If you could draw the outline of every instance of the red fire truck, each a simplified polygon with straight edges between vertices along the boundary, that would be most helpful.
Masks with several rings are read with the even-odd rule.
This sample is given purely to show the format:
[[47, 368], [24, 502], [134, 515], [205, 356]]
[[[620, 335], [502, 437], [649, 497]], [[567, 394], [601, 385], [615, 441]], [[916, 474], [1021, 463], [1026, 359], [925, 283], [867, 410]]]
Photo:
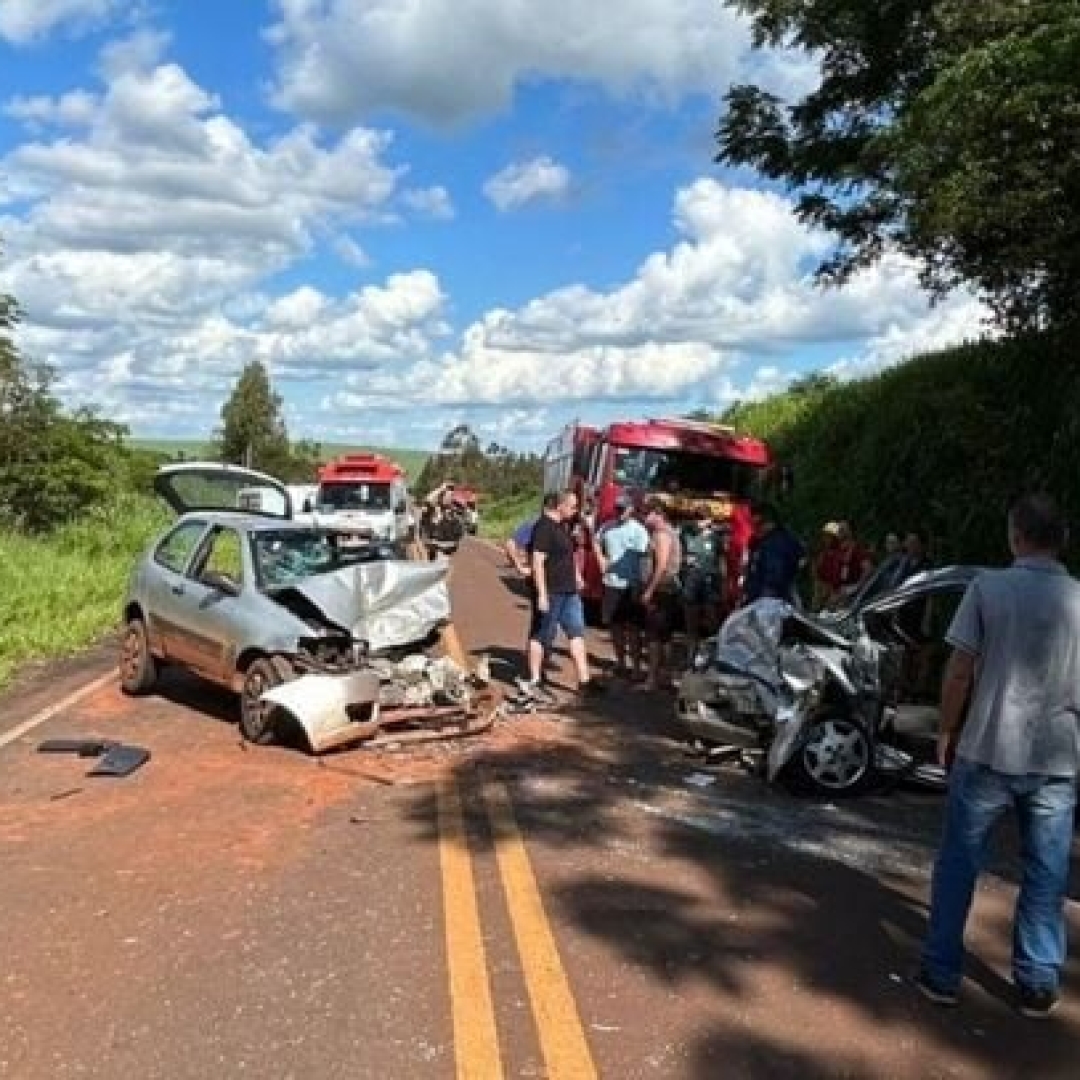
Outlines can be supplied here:
[[[593, 528], [615, 516], [615, 500], [625, 492], [638, 503], [651, 496], [663, 497], [676, 523], [701, 510], [730, 525], [729, 581], [738, 581], [751, 532], [749, 502], [762, 486], [771, 458], [763, 441], [738, 435], [733, 429], [710, 423], [678, 419], [617, 422], [603, 429], [576, 424], [569, 425], [547, 447], [544, 464], [545, 492], [575, 489]], [[593, 600], [601, 591], [598, 569], [592, 559], [587, 560], [586, 596]]]

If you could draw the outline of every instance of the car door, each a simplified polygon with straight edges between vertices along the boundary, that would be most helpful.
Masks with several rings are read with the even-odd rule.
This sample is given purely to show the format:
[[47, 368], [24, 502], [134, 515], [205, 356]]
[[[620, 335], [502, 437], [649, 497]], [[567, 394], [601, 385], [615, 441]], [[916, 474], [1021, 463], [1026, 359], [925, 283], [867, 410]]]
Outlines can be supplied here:
[[180, 522], [160, 540], [152, 553], [151, 570], [146, 579], [148, 631], [155, 646], [165, 658], [173, 662], [186, 663], [191, 652], [184, 628], [188, 568], [199, 550], [209, 527], [206, 520], [199, 518], [187, 518]]
[[188, 654], [187, 663], [207, 678], [227, 684], [231, 681], [237, 656], [243, 646], [244, 609], [251, 604], [252, 583], [245, 551], [247, 532], [228, 524], [213, 523], [189, 567], [178, 607], [178, 620], [181, 624]]

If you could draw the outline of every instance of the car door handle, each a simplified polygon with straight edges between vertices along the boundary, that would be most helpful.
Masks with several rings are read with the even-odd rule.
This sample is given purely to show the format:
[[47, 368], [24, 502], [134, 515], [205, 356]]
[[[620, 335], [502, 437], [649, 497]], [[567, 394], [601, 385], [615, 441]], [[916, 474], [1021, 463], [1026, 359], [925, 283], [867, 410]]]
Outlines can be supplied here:
[[185, 589], [182, 584], [175, 584], [170, 587], [170, 591], [175, 595], [180, 596], [184, 595]]

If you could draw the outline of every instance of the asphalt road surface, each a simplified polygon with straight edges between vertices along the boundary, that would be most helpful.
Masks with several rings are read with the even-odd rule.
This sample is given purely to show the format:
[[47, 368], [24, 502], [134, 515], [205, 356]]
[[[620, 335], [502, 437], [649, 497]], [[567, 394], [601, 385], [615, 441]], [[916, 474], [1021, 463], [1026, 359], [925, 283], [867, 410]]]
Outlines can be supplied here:
[[[789, 798], [732, 769], [702, 771], [665, 732], [666, 700], [617, 687], [592, 710], [507, 720], [471, 741], [406, 751], [347, 750], [318, 761], [292, 750], [243, 746], [230, 697], [175, 674], [150, 699], [126, 700], [107, 676], [113, 659], [107, 650], [30, 671], [0, 702], [0, 1077], [63, 1078], [512, 1078], [938, 1077], [1080, 1077], [1080, 963], [1071, 961], [1063, 1007], [1041, 1025], [1015, 1016], [1008, 1000], [1009, 921], [1016, 883], [1012, 836], [978, 896], [970, 936], [973, 953], [961, 1008], [941, 1011], [919, 999], [908, 982], [925, 925], [927, 881], [941, 799], [909, 791], [832, 803]], [[456, 557], [453, 579], [456, 621], [466, 648], [505, 663], [495, 671], [511, 676], [526, 617], [493, 547], [470, 541]], [[153, 760], [127, 779], [87, 778], [85, 761], [34, 752], [42, 738], [94, 734], [150, 747]], [[1080, 892], [1074, 876], [1069, 922], [1080, 942]]]

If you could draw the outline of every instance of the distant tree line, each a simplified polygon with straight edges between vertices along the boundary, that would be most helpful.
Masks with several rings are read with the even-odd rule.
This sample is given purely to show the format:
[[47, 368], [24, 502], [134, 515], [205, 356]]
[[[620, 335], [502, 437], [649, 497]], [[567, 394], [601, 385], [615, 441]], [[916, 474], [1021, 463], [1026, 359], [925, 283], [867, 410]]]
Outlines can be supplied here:
[[451, 429], [442, 440], [439, 450], [429, 458], [415, 485], [418, 494], [423, 495], [447, 481], [474, 488], [487, 500], [496, 501], [539, 493], [543, 483], [543, 465], [541, 455], [515, 452], [493, 441], [485, 447], [469, 425], [461, 424]]

